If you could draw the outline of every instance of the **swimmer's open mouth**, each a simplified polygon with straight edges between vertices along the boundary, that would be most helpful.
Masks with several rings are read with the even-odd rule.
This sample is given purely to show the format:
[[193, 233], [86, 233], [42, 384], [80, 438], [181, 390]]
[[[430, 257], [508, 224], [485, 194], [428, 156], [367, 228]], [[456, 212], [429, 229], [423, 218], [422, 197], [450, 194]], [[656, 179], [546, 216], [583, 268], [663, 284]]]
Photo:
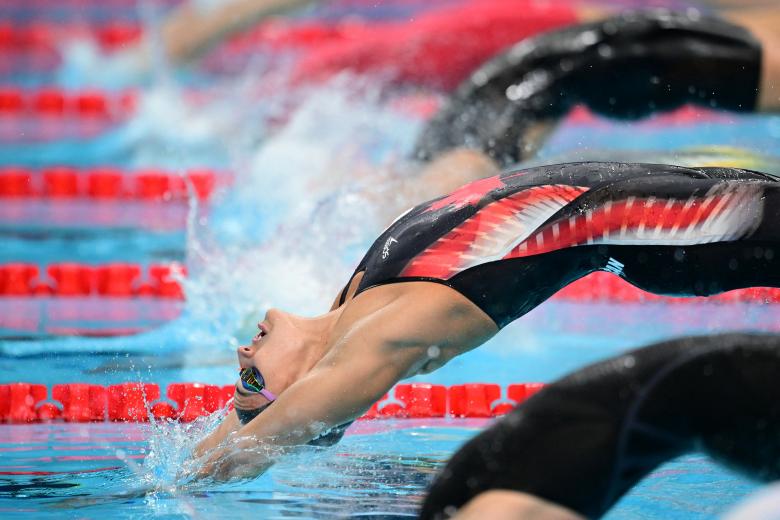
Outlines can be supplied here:
[[258, 325], [259, 331], [256, 335], [257, 336], [254, 336], [252, 341], [255, 342], [260, 341], [262, 337], [264, 337], [268, 332], [267, 326], [263, 323], [259, 323]]

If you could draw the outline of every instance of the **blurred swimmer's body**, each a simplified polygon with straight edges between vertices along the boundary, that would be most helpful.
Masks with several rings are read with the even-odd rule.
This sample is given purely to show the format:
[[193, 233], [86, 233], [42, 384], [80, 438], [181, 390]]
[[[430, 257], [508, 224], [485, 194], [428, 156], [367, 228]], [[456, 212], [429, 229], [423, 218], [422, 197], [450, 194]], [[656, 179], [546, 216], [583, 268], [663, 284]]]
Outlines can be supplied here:
[[[257, 33], [257, 50], [263, 51], [263, 42], [275, 52], [288, 50], [297, 57], [289, 75], [295, 84], [326, 80], [344, 71], [366, 74], [379, 74], [382, 79], [404, 84], [451, 90], [482, 62], [519, 40], [547, 30], [600, 18], [608, 11], [563, 3], [541, 3], [530, 0], [517, 0], [509, 4], [500, 0], [433, 4], [414, 16], [399, 20], [366, 21], [354, 16], [343, 22], [272, 21]], [[187, 2], [175, 9], [162, 25], [159, 44], [162, 52], [173, 65], [180, 65], [199, 58], [229, 36], [251, 28], [267, 17], [296, 9], [315, 2], [311, 0], [234, 0], [226, 2], [210, 2], [201, 6], [199, 2]], [[159, 43], [152, 38], [125, 52], [141, 65], [148, 60], [149, 51]]]
[[270, 309], [251, 345], [238, 348], [242, 376], [235, 395], [235, 408], [218, 429], [196, 449], [196, 456], [210, 455], [199, 475], [225, 479], [253, 476], [264, 471], [285, 448], [307, 442], [338, 429], [329, 442], [337, 440], [344, 426], [361, 414], [402, 378], [436, 369], [458, 355], [472, 349], [576, 279], [599, 269], [611, 272], [648, 291], [672, 295], [708, 295], [746, 286], [780, 286], [780, 182], [770, 176], [745, 170], [620, 163], [573, 163], [513, 171], [473, 182], [447, 196], [416, 206], [397, 219], [373, 244], [329, 312], [313, 319]]
[[559, 121], [578, 103], [600, 114], [619, 119], [636, 119], [654, 112], [673, 109], [688, 104], [742, 112], [776, 112], [780, 107], [780, 12], [757, 10], [729, 15], [736, 23], [692, 11], [677, 12], [661, 9], [626, 12], [600, 21], [573, 26], [524, 40], [481, 66], [452, 94], [443, 108], [423, 128], [413, 156], [428, 162], [418, 172], [411, 189], [419, 200], [450, 191], [471, 180], [492, 174], [530, 158]]
[[[317, 41], [317, 47], [307, 51], [292, 76], [297, 79], [330, 77], [342, 71], [386, 73], [396, 68], [396, 78], [407, 84], [428, 85], [450, 90], [463, 80], [481, 63], [512, 44], [535, 34], [565, 26], [602, 19], [614, 12], [614, 7], [602, 6], [597, 2], [570, 2], [542, 3], [532, 1], [506, 2], [480, 0], [434, 5], [409, 20], [362, 24], [361, 20], [350, 19], [347, 37], [330, 41]], [[316, 2], [312, 0], [230, 0], [219, 2], [190, 1], [182, 3], [167, 17], [162, 26], [161, 42], [163, 52], [172, 63], [183, 63], [197, 58], [224, 39], [249, 28], [270, 16], [287, 13]], [[747, 27], [770, 48], [767, 38], [776, 39], [779, 14], [773, 9], [742, 6], [737, 10], [722, 9], [718, 11], [723, 17]], [[277, 24], [269, 30], [274, 36], [270, 41], [276, 49], [288, 39], [284, 32], [296, 33], [295, 23], [288, 26]], [[141, 54], [143, 49], [132, 49], [130, 53]], [[700, 15], [696, 11], [688, 10], [693, 16]]]
[[576, 105], [584, 105], [594, 112], [618, 119], [636, 119], [654, 112], [676, 108], [686, 104], [743, 112], [773, 112], [780, 109], [780, 13], [773, 11], [765, 16], [751, 12], [734, 18], [736, 23], [692, 11], [676, 12], [663, 9], [626, 12], [600, 21], [558, 30], [523, 41], [479, 67], [454, 93], [443, 108], [425, 127], [418, 141], [416, 156], [423, 159], [433, 158], [459, 147], [485, 153], [502, 167], [530, 157], [556, 123]]
[[[780, 336], [733, 334], [687, 338], [651, 345], [578, 370], [548, 386], [459, 449], [433, 483], [422, 508], [421, 519], [513, 519], [536, 518], [540, 520], [598, 518], [605, 514], [625, 493], [660, 464], [696, 449], [755, 480], [770, 481], [780, 478], [780, 346]], [[738, 518], [760, 518], [737, 512], [733, 515]]]
[[[678, 13], [662, 10], [635, 11], [604, 19], [606, 11], [533, 2], [524, 10], [505, 2], [480, 2], [433, 10], [418, 17], [421, 41], [399, 35], [383, 37], [370, 28], [363, 33], [378, 40], [364, 49], [353, 41], [360, 53], [354, 54], [318, 50], [302, 60], [296, 76], [326, 77], [345, 69], [367, 72], [394, 67], [403, 69], [389, 75], [406, 83], [435, 82], [448, 91], [483, 60], [521, 38], [521, 42], [478, 68], [457, 88], [446, 105], [424, 128], [412, 157], [431, 162], [392, 170], [383, 178], [374, 163], [365, 167], [366, 197], [381, 197], [380, 218], [390, 219], [409, 205], [453, 190], [471, 180], [499, 172], [503, 168], [530, 157], [552, 128], [574, 104], [582, 104], [599, 113], [618, 118], [637, 118], [655, 110], [669, 109], [688, 103], [741, 111], [772, 111], [780, 104], [774, 85], [780, 85], [780, 15], [769, 10], [758, 9], [728, 14], [730, 23], [691, 10]], [[523, 40], [524, 35], [595, 19], [603, 21], [581, 24]], [[352, 183], [361, 170], [353, 164], [342, 182]], [[387, 183], [394, 192], [390, 198], [381, 190]], [[389, 45], [412, 45], [389, 52]], [[496, 39], [486, 47], [484, 33]], [[393, 57], [376, 61], [369, 60], [388, 53]], [[284, 4], [282, 0], [269, 0], [268, 5]], [[485, 27], [476, 22], [488, 15]], [[442, 42], [455, 47], [436, 47]], [[254, 6], [267, 6], [261, 1]]]

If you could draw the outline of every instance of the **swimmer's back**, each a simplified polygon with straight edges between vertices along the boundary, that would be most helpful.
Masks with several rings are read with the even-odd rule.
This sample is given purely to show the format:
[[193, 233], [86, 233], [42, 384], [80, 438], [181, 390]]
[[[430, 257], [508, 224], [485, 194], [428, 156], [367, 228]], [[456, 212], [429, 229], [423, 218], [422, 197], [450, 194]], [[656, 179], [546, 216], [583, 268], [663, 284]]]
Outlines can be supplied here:
[[[400, 282], [423, 281], [445, 285], [464, 295], [480, 307], [501, 327], [513, 320], [559, 289], [552, 281], [544, 287], [528, 287], [529, 301], [517, 303], [518, 291], [506, 295], [480, 286], [486, 279], [507, 277], [507, 272], [493, 273], [507, 258], [532, 256], [532, 251], [511, 253], [531, 234], [553, 218], [573, 218], [601, 205], [655, 195], [681, 200], [705, 196], [715, 183], [775, 182], [774, 178], [763, 173], [731, 168], [693, 168], [669, 165], [634, 163], [581, 162], [541, 166], [519, 170], [512, 170], [467, 184], [448, 195], [418, 205], [397, 219], [372, 245], [356, 269], [351, 282], [342, 294], [342, 303], [347, 294], [356, 295], [370, 288]], [[568, 259], [558, 270], [565, 277], [565, 272], [574, 269], [580, 276], [588, 273], [574, 264], [578, 259]], [[496, 280], [495, 286], [500, 289], [502, 280]], [[561, 279], [564, 284], [574, 280]], [[465, 280], [473, 272], [473, 279]]]

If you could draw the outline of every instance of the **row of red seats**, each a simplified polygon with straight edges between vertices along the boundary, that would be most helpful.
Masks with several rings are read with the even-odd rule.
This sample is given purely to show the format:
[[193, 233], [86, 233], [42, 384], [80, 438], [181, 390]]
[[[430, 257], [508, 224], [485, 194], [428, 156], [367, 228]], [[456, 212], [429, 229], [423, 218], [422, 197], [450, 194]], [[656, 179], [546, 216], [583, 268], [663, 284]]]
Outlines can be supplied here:
[[19, 115], [34, 115], [60, 117], [68, 116], [73, 117], [96, 118], [106, 119], [126, 117], [132, 113], [136, 104], [136, 96], [134, 92], [120, 92], [116, 93], [97, 90], [91, 90], [70, 91], [57, 87], [51, 87], [33, 90], [16, 87], [2, 87], [0, 91], [0, 116]]
[[[47, 387], [39, 384], [15, 383], [0, 385], [0, 422], [15, 423], [61, 420], [68, 422], [120, 421], [133, 422], [146, 422], [152, 417], [158, 419], [173, 419], [188, 422], [222, 409], [233, 396], [234, 385], [221, 386], [192, 383], [176, 383], [168, 386], [165, 396], [176, 405], [160, 400], [161, 394], [158, 384], [128, 382], [107, 387], [78, 383], [53, 385], [50, 398], [60, 404], [47, 402]], [[471, 383], [448, 387], [423, 383], [396, 384], [392, 401], [386, 395], [360, 419], [397, 418], [434, 418], [438, 417], [475, 418], [493, 417], [505, 414], [543, 387], [541, 383], [510, 384], [503, 399], [500, 385], [494, 384]]]
[[47, 266], [45, 272], [51, 282], [42, 280], [39, 266], [32, 264], [17, 263], [0, 265], [0, 297], [19, 296], [57, 296], [64, 297], [97, 295], [111, 297], [135, 297], [139, 296], [183, 299], [184, 295], [181, 285], [175, 278], [186, 273], [186, 268], [177, 263], [153, 265], [149, 266], [146, 275], [146, 281], [139, 280], [143, 271], [139, 264], [117, 263], [94, 266], [75, 263], [60, 263]]
[[134, 198], [144, 200], [182, 200], [188, 197], [190, 184], [199, 199], [204, 200], [210, 196], [217, 184], [217, 176], [214, 171], [201, 169], [187, 171], [184, 175], [153, 169], [149, 169], [132, 173], [124, 172], [118, 168], [108, 167], [95, 168], [87, 171], [80, 170], [70, 167], [59, 166], [46, 168], [38, 172], [26, 168], [16, 167], [0, 168], [0, 197], [32, 197], [65, 198], [84, 197], [98, 199]]
[[[562, 300], [570, 300], [582, 302], [612, 301], [630, 303], [661, 301], [665, 303], [688, 303], [706, 299], [702, 297], [697, 298], [660, 296], [642, 290], [630, 284], [621, 278], [612, 274], [604, 272], [595, 272], [565, 287], [556, 293], [555, 298]], [[706, 300], [724, 303], [737, 303], [742, 302], [771, 304], [780, 303], [780, 289], [767, 287], [756, 287], [731, 291], [708, 297]], [[768, 253], [758, 248], [755, 255]]]

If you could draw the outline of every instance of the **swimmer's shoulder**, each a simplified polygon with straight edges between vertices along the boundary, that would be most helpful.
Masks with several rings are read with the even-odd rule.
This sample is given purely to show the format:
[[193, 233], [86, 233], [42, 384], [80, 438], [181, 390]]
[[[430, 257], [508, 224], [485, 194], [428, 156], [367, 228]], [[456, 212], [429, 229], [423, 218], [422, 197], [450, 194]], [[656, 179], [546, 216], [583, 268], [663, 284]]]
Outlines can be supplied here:
[[376, 327], [383, 329], [399, 344], [419, 344], [436, 345], [452, 357], [481, 343], [498, 331], [498, 326], [483, 310], [455, 289], [443, 283], [414, 280], [378, 285], [366, 288], [346, 301], [341, 307], [339, 322], [340, 331], [336, 331], [336, 336], [343, 335], [374, 322], [367, 328]]

